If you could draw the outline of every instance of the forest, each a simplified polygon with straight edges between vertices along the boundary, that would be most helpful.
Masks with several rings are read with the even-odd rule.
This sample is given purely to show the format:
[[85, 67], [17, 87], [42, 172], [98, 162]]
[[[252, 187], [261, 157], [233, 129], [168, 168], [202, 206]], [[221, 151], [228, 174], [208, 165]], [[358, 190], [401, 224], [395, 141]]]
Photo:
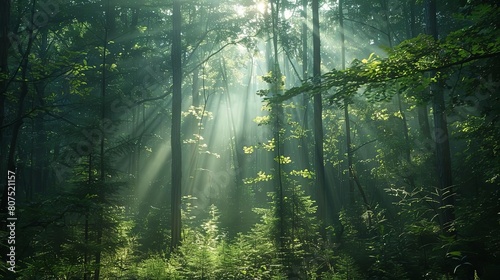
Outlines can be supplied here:
[[395, 279], [480, 280], [499, 279], [500, 269], [500, 4], [493, 0], [127, 0], [0, 0], [0, 255], [0, 279], [126, 279], [231, 279], [252, 280], [279, 279], [386, 280]]

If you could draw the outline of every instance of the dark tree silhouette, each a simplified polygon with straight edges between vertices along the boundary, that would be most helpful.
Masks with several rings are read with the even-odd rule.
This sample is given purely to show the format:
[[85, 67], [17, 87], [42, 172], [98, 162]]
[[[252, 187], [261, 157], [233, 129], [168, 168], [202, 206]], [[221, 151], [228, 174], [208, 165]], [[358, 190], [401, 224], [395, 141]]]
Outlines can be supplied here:
[[[440, 191], [441, 206], [443, 207], [441, 220], [444, 232], [453, 235], [452, 224], [455, 218], [454, 211], [455, 200], [453, 188], [451, 160], [449, 138], [444, 97], [443, 86], [438, 82], [431, 83], [430, 90], [432, 100], [434, 123], [434, 138], [436, 150], [436, 161], [438, 180], [438, 184]], [[438, 39], [438, 30], [436, 12], [436, 0], [426, 0], [426, 19], [428, 28], [426, 32], [436, 40]], [[430, 71], [430, 77], [436, 76], [437, 71]]]

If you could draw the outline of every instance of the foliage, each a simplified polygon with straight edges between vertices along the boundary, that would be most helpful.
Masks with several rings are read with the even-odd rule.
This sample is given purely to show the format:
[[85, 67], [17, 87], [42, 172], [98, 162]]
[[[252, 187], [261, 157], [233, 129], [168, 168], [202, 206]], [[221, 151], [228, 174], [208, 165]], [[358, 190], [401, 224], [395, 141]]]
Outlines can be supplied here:
[[[420, 78], [420, 74], [432, 70], [446, 70], [454, 66], [458, 66], [486, 58], [498, 56], [500, 52], [500, 45], [498, 39], [498, 27], [490, 26], [491, 20], [500, 13], [497, 6], [481, 5], [475, 8], [470, 19], [475, 20], [475, 24], [449, 34], [445, 39], [437, 41], [428, 35], [421, 35], [404, 41], [394, 48], [389, 50], [387, 58], [383, 58], [372, 53], [367, 59], [353, 60], [350, 67], [345, 70], [334, 70], [322, 75], [320, 85], [311, 80], [306, 82], [301, 86], [287, 90], [284, 95], [272, 98], [276, 103], [305, 92], [316, 94], [334, 88], [335, 92], [329, 97], [330, 101], [338, 103], [356, 93], [361, 86], [368, 85], [366, 91], [376, 91], [380, 94], [384, 95], [389, 82], [399, 79], [403, 81], [404, 87], [414, 86]], [[439, 75], [431, 78], [431, 82], [435, 82], [440, 79]], [[462, 38], [468, 38], [465, 42]], [[378, 100], [386, 98], [382, 96]]]

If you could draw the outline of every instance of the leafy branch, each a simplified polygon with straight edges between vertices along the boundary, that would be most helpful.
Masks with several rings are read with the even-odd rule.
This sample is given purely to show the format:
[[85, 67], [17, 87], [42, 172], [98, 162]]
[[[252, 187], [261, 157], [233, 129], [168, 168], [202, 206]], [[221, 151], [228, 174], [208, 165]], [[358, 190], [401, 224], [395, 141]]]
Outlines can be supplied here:
[[[372, 53], [369, 58], [361, 60], [355, 59], [347, 70], [340, 70], [334, 69], [322, 75], [319, 84], [317, 77], [309, 79], [300, 86], [289, 89], [282, 95], [266, 98], [272, 102], [282, 102], [303, 93], [319, 94], [334, 88], [334, 92], [329, 98], [331, 102], [343, 100], [354, 94], [363, 86], [369, 86], [368, 90], [385, 87], [387, 82], [405, 78], [410, 78], [406, 82], [407, 86], [418, 81], [421, 74], [426, 72], [446, 70], [458, 65], [462, 65], [483, 59], [492, 58], [500, 55], [500, 33], [495, 26], [487, 25], [480, 19], [475, 25], [452, 33], [442, 40], [434, 40], [431, 36], [422, 34], [414, 38], [404, 41], [393, 49], [388, 51], [388, 57], [382, 58]], [[483, 10], [482, 18], [489, 18], [500, 14], [499, 8], [491, 7]], [[438, 77], [430, 77], [435, 81]]]

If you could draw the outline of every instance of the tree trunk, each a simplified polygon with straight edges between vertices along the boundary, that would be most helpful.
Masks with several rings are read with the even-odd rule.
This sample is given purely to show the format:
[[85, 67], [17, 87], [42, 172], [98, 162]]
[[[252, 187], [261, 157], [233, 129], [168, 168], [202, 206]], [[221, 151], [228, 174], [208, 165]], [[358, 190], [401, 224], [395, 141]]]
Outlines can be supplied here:
[[[449, 143], [449, 136], [447, 126], [445, 107], [444, 94], [443, 89], [439, 82], [433, 82], [430, 87], [430, 92], [433, 97], [433, 105], [434, 128], [436, 152], [436, 160], [438, 179], [438, 184], [440, 191], [442, 212], [441, 215], [442, 228], [445, 234], [455, 235], [452, 225], [455, 219], [454, 210], [454, 194], [452, 184], [452, 178], [451, 159]], [[436, 0], [426, 0], [427, 27], [428, 27], [427, 33], [433, 36], [436, 41], [438, 38], [436, 8]], [[436, 71], [431, 71], [431, 77], [436, 76]]]
[[[415, 187], [415, 183], [413, 173], [411, 169], [411, 149], [410, 144], [409, 131], [406, 114], [403, 108], [403, 104], [401, 98], [401, 94], [398, 87], [397, 93], [395, 97], [395, 101], [399, 112], [401, 116], [401, 120], [404, 139], [405, 142], [404, 147], [404, 160], [401, 162], [404, 169], [401, 174], [404, 180], [414, 189]], [[382, 5], [384, 14], [385, 28], [389, 47], [392, 49], [393, 44], [390, 21], [389, 20], [389, 15], [390, 11], [386, 0], [381, 0]], [[415, 19], [410, 16], [410, 27], [415, 25], [411, 21]]]
[[[5, 106], [6, 94], [8, 82], [9, 71], [8, 70], [8, 51], [10, 47], [9, 34], [10, 10], [10, 0], [0, 0], [0, 126], [2, 126], [4, 121], [5, 115]], [[4, 155], [3, 146], [3, 131], [0, 127], [0, 154]], [[3, 170], [4, 169], [0, 169], [4, 175]]]
[[[231, 238], [236, 237], [237, 233], [244, 231], [243, 224], [244, 222], [242, 214], [244, 210], [242, 206], [244, 198], [242, 197], [243, 193], [242, 185], [244, 177], [243, 171], [245, 167], [244, 164], [244, 155], [241, 151], [243, 147], [240, 137], [241, 135], [238, 131], [237, 127], [243, 127], [243, 123], [241, 121], [236, 125], [232, 106], [231, 95], [229, 89], [229, 84], [225, 60], [221, 59], [221, 72], [225, 93], [227, 105], [226, 107], [230, 129], [230, 138], [235, 140], [230, 142], [233, 164], [235, 172], [235, 178], [234, 189], [230, 191], [229, 198], [232, 211], [230, 221], [231, 226], [227, 235]], [[244, 111], [237, 113], [245, 116], [247, 115], [247, 106], [245, 106]]]
[[[45, 167], [49, 165], [47, 160], [48, 156], [47, 141], [46, 142], [47, 135], [44, 122], [44, 115], [34, 117], [34, 130], [36, 134], [34, 138], [35, 143], [34, 159], [32, 162], [32, 168], [34, 172], [34, 180], [32, 183], [32, 189], [35, 193], [40, 194], [44, 192], [47, 185], [46, 180], [47, 176]], [[44, 66], [48, 62], [47, 55], [49, 47], [48, 36], [48, 28], [43, 27], [41, 31], [41, 39], [39, 56]], [[35, 103], [44, 108], [45, 102], [44, 98], [47, 81], [39, 81], [34, 85], [37, 96], [38, 102]]]
[[[276, 216], [279, 220], [279, 236], [277, 240], [278, 247], [281, 251], [284, 248], [285, 224], [284, 192], [282, 178], [282, 165], [280, 159], [283, 154], [283, 148], [280, 131], [282, 126], [281, 121], [283, 113], [283, 107], [279, 104], [273, 104], [271, 113], [274, 125], [273, 130], [273, 137], [275, 142], [274, 155], [274, 174], [276, 181], [275, 189], [278, 199], [278, 203], [276, 209]], [[278, 33], [279, 9], [277, 1], [271, 0], [271, 20], [273, 52], [271, 53], [269, 49], [268, 57], [273, 57], [273, 60], [268, 62], [268, 69], [272, 72], [273, 80], [271, 87], [272, 96], [280, 95], [282, 87], [281, 80], [282, 76], [278, 58]]]
[[[302, 26], [301, 30], [302, 50], [302, 80], [306, 81], [309, 75], [308, 70], [308, 57], [309, 53], [308, 42], [308, 15], [307, 11], [308, 7], [308, 0], [302, 0]], [[301, 169], [306, 169], [311, 170], [310, 157], [309, 151], [310, 135], [308, 132], [304, 137], [301, 138], [301, 154], [300, 152], [301, 159], [299, 162], [302, 164]], [[309, 97], [307, 94], [303, 94], [302, 99], [302, 105], [304, 109], [303, 116], [303, 124], [304, 130], [308, 131], [309, 125], [309, 108], [310, 106]]]
[[[10, 43], [8, 35], [9, 33], [10, 11], [10, 0], [0, 0], [0, 127], [3, 125], [5, 117], [5, 109], [6, 93], [8, 85], [8, 78], [9, 74], [8, 67], [8, 51], [10, 47]], [[4, 144], [3, 134], [3, 129], [0, 128], [0, 154], [2, 158], [0, 158], [0, 182], [4, 183], [4, 190], [2, 190], [2, 198], [0, 212], [1, 214], [5, 213], [5, 209], [6, 203], [2, 200], [6, 199], [7, 183], [7, 177], [4, 162], [5, 162], [3, 157], [6, 153], [7, 148]], [[2, 254], [3, 258], [4, 259], [6, 255]], [[3, 254], [5, 250], [0, 250]]]
[[[349, 100], [345, 98], [344, 103], [344, 112], [346, 135], [346, 139], [347, 161], [348, 179], [349, 191], [349, 200], [351, 207], [355, 203], [353, 175], [353, 162], [351, 136], [350, 122], [349, 111]], [[341, 51], [341, 69], [345, 71], [345, 38], [343, 18], [343, 0], [339, 0], [339, 20]]]
[[432, 147], [429, 144], [429, 140], [431, 140], [432, 139], [431, 134], [431, 129], [430, 129], [428, 113], [427, 103], [422, 103], [417, 105], [417, 109], [419, 128], [420, 133], [422, 134], [424, 138], [424, 142], [426, 151], [430, 151]]
[[192, 106], [196, 107], [200, 106], [200, 96], [199, 73], [199, 67], [197, 67], [193, 70], [193, 74], [192, 93]]
[[[327, 207], [326, 203], [327, 199], [327, 189], [325, 177], [324, 164], [323, 141], [324, 137], [322, 115], [322, 95], [318, 93], [314, 96], [314, 126], [315, 154], [316, 185], [318, 192], [317, 198], [318, 204], [318, 211], [320, 219], [323, 223], [320, 231], [322, 236], [325, 238], [326, 234], [327, 218], [326, 220]], [[313, 75], [316, 83], [320, 83], [321, 68], [320, 45], [319, 14], [319, 0], [313, 0], [312, 3], [313, 38]]]
[[[22, 60], [20, 65], [21, 75], [21, 83], [18, 102], [18, 106], [15, 120], [12, 127], [12, 135], [11, 137], [7, 160], [7, 171], [16, 173], [16, 154], [18, 139], [23, 122], [24, 106], [24, 102], [29, 90], [29, 84], [27, 80], [28, 73], [29, 57], [33, 44], [34, 39], [33, 36], [33, 22], [35, 11], [36, 1], [33, 1], [31, 9], [30, 21], [31, 23], [28, 28], [28, 43], [25, 52], [21, 54]], [[7, 232], [7, 224], [6, 217], [7, 219], [8, 190], [8, 178], [5, 173], [2, 176], [2, 180], [5, 180], [4, 187], [0, 204], [0, 212], [2, 215], [1, 225], [0, 229]], [[4, 261], [7, 259], [6, 247], [2, 246], [0, 252]], [[6, 65], [2, 65], [2, 71], [8, 72], [7, 71]], [[5, 101], [4, 97], [5, 92], [1, 92], [2, 99]], [[12, 212], [13, 213], [8, 216], [15, 217], [16, 212]], [[0, 105], [3, 111], [4, 102], [3, 101]], [[8, 48], [5, 51], [5, 55], [7, 55]], [[7, 86], [7, 81], [6, 83], [1, 86]], [[7, 4], [5, 8], [9, 8], [9, 5]], [[19, 185], [19, 180], [15, 183]], [[2, 110], [2, 118], [4, 117]]]
[[[13, 124], [12, 131], [12, 135], [10, 143], [7, 161], [7, 168], [11, 171], [15, 171], [16, 167], [15, 160], [15, 155], [19, 134], [21, 128], [23, 123], [24, 105], [24, 101], [28, 93], [29, 88], [29, 84], [27, 80], [28, 69], [29, 61], [29, 55], [31, 51], [33, 43], [33, 30], [30, 26], [29, 31], [29, 38], [26, 51], [22, 56], [22, 59], [20, 67], [21, 69], [21, 83], [18, 106], [16, 118]], [[5, 188], [4, 193], [0, 207], [0, 209], [4, 210], [7, 204], [7, 188]], [[32, 19], [35, 12], [36, 1], [34, 1], [32, 11]]]
[[[94, 279], [98, 280], [100, 276], [101, 258], [102, 252], [101, 247], [103, 234], [104, 212], [104, 197], [105, 193], [104, 191], [106, 175], [105, 166], [105, 145], [106, 131], [102, 130], [100, 142], [100, 161], [99, 165], [100, 175], [100, 188], [98, 188], [97, 196], [99, 205], [98, 206], [97, 219], [96, 223], [97, 229], [96, 244], [97, 244], [95, 256], [95, 264]], [[109, 64], [107, 55], [108, 45], [108, 37], [115, 32], [114, 25], [114, 8], [111, 7], [110, 0], [107, 0], [105, 7], [105, 21], [103, 45], [102, 56], [102, 65], [101, 88], [101, 123], [105, 123], [106, 117], [106, 107], [107, 85], [107, 70], [106, 65]]]
[[[431, 139], [431, 133], [429, 123], [428, 113], [427, 106], [427, 102], [418, 102], [417, 105], [417, 111], [419, 127], [419, 131], [424, 138], [424, 142], [426, 151], [430, 151], [431, 147], [430, 148], [429, 142]], [[416, 0], [410, 0], [408, 10], [409, 8], [409, 15], [410, 19], [409, 24], [409, 32], [408, 37], [413, 38], [418, 35], [416, 22], [415, 17], [415, 10]]]
[[171, 172], [171, 251], [173, 251], [180, 245], [181, 239], [181, 195], [182, 173], [181, 133], [181, 114], [182, 88], [181, 33], [181, 27], [182, 21], [180, 0], [174, 0], [172, 14], [172, 46], [171, 53], [173, 85], [172, 108], [171, 146], [172, 159]]
[[[90, 272], [89, 268], [90, 258], [88, 251], [89, 251], [89, 218], [90, 210], [88, 206], [86, 208], [85, 214], [84, 235], [84, 245], [85, 243], [84, 252], [84, 263], [83, 261], [84, 272], [83, 279], [86, 280], [90, 279]], [[92, 153], [90, 153], [88, 157], [89, 158], [88, 169], [88, 181], [87, 183], [89, 188], [88, 193], [90, 194], [91, 190], [92, 178]]]

